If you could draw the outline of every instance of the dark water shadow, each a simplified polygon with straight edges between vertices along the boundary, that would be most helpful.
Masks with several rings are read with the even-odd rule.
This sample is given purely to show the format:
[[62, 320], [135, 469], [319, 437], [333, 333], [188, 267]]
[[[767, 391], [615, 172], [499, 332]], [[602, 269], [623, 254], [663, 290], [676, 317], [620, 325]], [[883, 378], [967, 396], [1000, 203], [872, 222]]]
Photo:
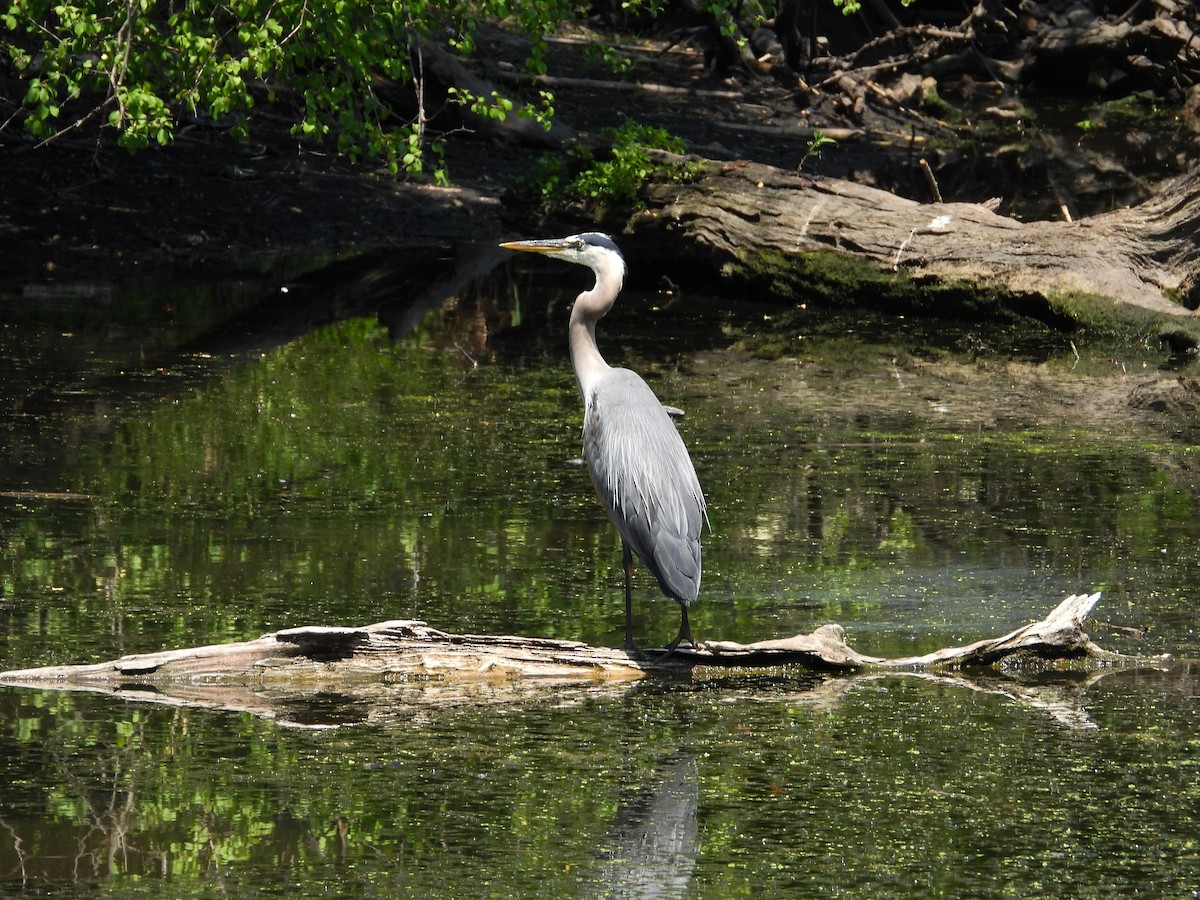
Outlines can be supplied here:
[[[260, 276], [214, 277], [200, 286], [170, 280], [125, 285], [110, 283], [64, 286], [60, 303], [0, 306], [0, 354], [6, 358], [9, 376], [0, 381], [0, 404], [9, 412], [0, 426], [0, 444], [8, 448], [7, 488], [41, 488], [40, 475], [55, 468], [66, 453], [84, 440], [105, 437], [121, 418], [118, 413], [201, 387], [224, 373], [322, 327], [352, 318], [376, 316], [397, 340], [410, 332], [431, 312], [460, 297], [475, 295], [503, 259], [503, 251], [490, 244], [440, 244], [371, 253], [318, 265], [293, 278], [286, 278], [287, 264]], [[158, 308], [192, 309], [186, 328]]]
[[375, 316], [387, 326], [394, 341], [408, 334], [429, 314], [448, 301], [474, 292], [472, 285], [489, 277], [503, 261], [505, 254], [494, 242], [468, 242], [391, 250], [387, 248], [331, 263], [285, 285], [242, 314], [223, 322], [179, 350], [183, 352], [204, 352], [234, 359], [276, 349], [325, 326], [353, 318]]

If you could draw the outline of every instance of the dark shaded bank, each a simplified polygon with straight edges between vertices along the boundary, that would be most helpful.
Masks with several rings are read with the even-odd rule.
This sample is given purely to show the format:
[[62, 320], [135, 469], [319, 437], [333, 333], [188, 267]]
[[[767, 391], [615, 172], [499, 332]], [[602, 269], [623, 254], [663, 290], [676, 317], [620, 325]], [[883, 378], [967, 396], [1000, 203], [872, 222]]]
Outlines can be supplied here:
[[[282, 130], [264, 142], [240, 144], [220, 132], [192, 132], [166, 148], [133, 154], [84, 142], [54, 144], [37, 149], [10, 141], [0, 145], [0, 191], [4, 208], [0, 220], [0, 290], [11, 296], [23, 282], [125, 278], [147, 269], [206, 270], [224, 273], [241, 268], [254, 271], [281, 257], [303, 265], [383, 247], [396, 248], [475, 237], [496, 229], [499, 192], [480, 179], [445, 188], [398, 180], [366, 165], [354, 165], [336, 155], [297, 143]], [[484, 168], [493, 146], [481, 143], [475, 147]]]
[[[1046, 284], [1046, 258], [1056, 253], [1068, 264], [1081, 241], [1068, 242], [1031, 261], [1007, 247], [1000, 262], [987, 257], [1001, 231], [1040, 249], [1047, 233], [1088, 235], [1102, 217], [1088, 216], [1070, 229], [1019, 220], [1018, 205], [1034, 199], [1042, 210], [1094, 211], [1098, 203], [1170, 205], [1160, 180], [1188, 164], [1188, 152], [1171, 150], [1187, 130], [1186, 113], [1168, 124], [1107, 105], [1076, 97], [1053, 115], [1072, 120], [1053, 133], [1041, 113], [1030, 110], [1010, 86], [983, 99], [961, 43], [934, 32], [902, 32], [925, 48], [929, 67], [937, 46], [959, 65], [906, 82], [880, 61], [894, 62], [895, 43], [870, 41], [870, 54], [839, 47], [837, 56], [814, 60], [798, 82], [779, 58], [763, 71], [713, 69], [703, 47], [630, 37], [616, 47], [631, 67], [618, 76], [566, 37], [552, 42], [549, 59], [559, 118], [577, 128], [581, 141], [604, 152], [602, 131], [632, 115], [678, 134], [721, 171], [701, 185], [645, 189], [649, 212], [629, 214], [577, 207], [559, 208], [550, 216], [515, 203], [508, 189], [546, 152], [502, 132], [450, 141], [447, 161], [457, 186], [441, 189], [348, 161], [288, 135], [285, 116], [256, 110], [252, 142], [238, 145], [226, 132], [189, 125], [168, 148], [132, 154], [73, 135], [39, 149], [8, 132], [0, 134], [0, 298], [41, 305], [95, 293], [101, 308], [105, 284], [157, 274], [174, 280], [240, 273], [263, 281], [263, 298], [243, 297], [228, 314], [265, 320], [297, 298], [271, 296], [270, 283], [341, 278], [346, 257], [426, 254], [432, 246], [448, 259], [502, 238], [602, 227], [619, 235], [637, 279], [662, 273], [708, 291], [718, 279], [733, 293], [818, 309], [855, 309], [1007, 325], [1016, 318], [1070, 336], [1079, 330], [1162, 340], [1177, 364], [1197, 343], [1187, 310], [1200, 301], [1195, 275], [1187, 253], [1190, 218], [1168, 219], [1154, 246], [1132, 247], [1128, 259], [1145, 264], [1132, 274], [1159, 294], [1127, 315], [1111, 303], [1104, 284]], [[514, 94], [536, 88], [505, 78], [501, 62], [522, 59], [524, 43], [496, 30], [478, 72]], [[802, 208], [858, 200], [867, 210], [844, 222]], [[941, 202], [931, 202], [925, 168], [936, 178], [955, 223], [941, 226]], [[835, 128], [839, 142], [819, 156], [808, 156], [813, 134]], [[1097, 259], [1119, 274], [1128, 260], [1102, 250]], [[1115, 228], [1148, 219], [1116, 211]], [[997, 59], [1020, 51], [990, 42]], [[1032, 275], [996, 278], [1025, 265]], [[820, 26], [834, 35], [844, 16]], [[1080, 166], [1072, 180], [1061, 166]]]

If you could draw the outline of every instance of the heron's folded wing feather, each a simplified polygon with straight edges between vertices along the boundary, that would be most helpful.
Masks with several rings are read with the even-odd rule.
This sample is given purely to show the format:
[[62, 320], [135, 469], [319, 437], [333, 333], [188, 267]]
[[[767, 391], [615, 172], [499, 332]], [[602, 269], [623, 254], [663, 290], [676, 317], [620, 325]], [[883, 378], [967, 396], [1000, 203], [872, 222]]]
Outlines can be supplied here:
[[624, 539], [656, 576], [664, 592], [686, 604], [697, 597], [701, 574], [700, 533], [705, 517], [705, 504], [695, 470], [678, 431], [652, 390], [639, 376], [629, 370], [614, 369], [597, 383], [588, 401], [585, 417], [584, 452], [596, 489]]

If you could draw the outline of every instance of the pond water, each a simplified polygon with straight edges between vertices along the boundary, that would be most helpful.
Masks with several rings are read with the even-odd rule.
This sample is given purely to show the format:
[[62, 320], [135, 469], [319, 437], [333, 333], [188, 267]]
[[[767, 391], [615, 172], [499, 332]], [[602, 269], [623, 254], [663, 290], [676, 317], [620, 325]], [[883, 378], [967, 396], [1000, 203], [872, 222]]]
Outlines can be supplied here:
[[[790, 312], [792, 356], [755, 359], [738, 341], [779, 326], [779, 310], [633, 285], [598, 331], [608, 360], [634, 367], [687, 416], [680, 424], [709, 500], [704, 585], [691, 622], [698, 637], [753, 641], [840, 622], [860, 652], [901, 656], [995, 635], [1043, 616], [1069, 592], [1104, 591], [1088, 630], [1108, 650], [1179, 657], [1171, 669], [1042, 678], [823, 677], [792, 669], [517, 692], [445, 693], [398, 684], [368, 695], [276, 698], [275, 717], [66, 692], [0, 688], [0, 893], [137, 896], [1071, 896], [1134, 892], [1179, 896], [1200, 892], [1200, 686], [1195, 675], [1200, 548], [1194, 420], [1147, 422], [1110, 397], [1160, 363], [1144, 345], [1091, 347], [1078, 336], [977, 334], [971, 328]], [[537, 635], [619, 645], [623, 623], [619, 544], [579, 463], [580, 405], [564, 347], [567, 309], [585, 274], [517, 260], [493, 275], [432, 294], [361, 259], [344, 265], [352, 286], [276, 267], [223, 284], [148, 281], [107, 287], [33, 286], [2, 315], [5, 476], [0, 484], [0, 671], [248, 638], [283, 627], [418, 618], [444, 630]], [[649, 646], [672, 637], [679, 613], [640, 572], [634, 633]], [[357, 284], [374, 297], [365, 307], [344, 300]]]

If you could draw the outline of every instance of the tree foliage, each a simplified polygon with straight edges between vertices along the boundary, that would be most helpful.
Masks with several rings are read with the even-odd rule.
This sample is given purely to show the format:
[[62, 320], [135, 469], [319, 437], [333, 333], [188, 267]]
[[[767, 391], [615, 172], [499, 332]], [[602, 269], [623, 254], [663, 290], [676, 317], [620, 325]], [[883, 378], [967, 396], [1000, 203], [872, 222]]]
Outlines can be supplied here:
[[600, 154], [583, 145], [571, 148], [565, 156], [557, 153], [545, 154], [534, 163], [524, 179], [515, 185], [514, 196], [543, 209], [557, 204], [584, 201], [630, 209], [643, 208], [638, 189], [650, 178], [679, 182], [695, 179], [703, 169], [693, 161], [667, 159], [652, 153], [657, 149], [678, 156], [688, 153], [685, 141], [662, 128], [641, 124], [627, 117], [623, 126], [601, 130], [610, 145]]
[[[504, 19], [534, 38], [526, 65], [531, 72], [544, 72], [544, 35], [573, 11], [567, 0], [330, 0], [229, 0], [216, 4], [186, 0], [164, 5], [147, 0], [9, 0], [3, 9], [3, 51], [10, 69], [20, 80], [25, 92], [0, 128], [21, 127], [39, 141], [90, 123], [112, 130], [120, 144], [132, 150], [170, 142], [180, 124], [199, 121], [247, 134], [250, 112], [265, 101], [282, 101], [293, 110], [295, 133], [330, 143], [352, 158], [377, 157], [394, 170], [421, 171], [429, 141], [426, 112], [422, 106], [422, 44], [435, 40], [461, 53], [471, 53], [483, 22]], [[458, 99], [498, 116], [509, 112], [500, 98], [463, 97]], [[402, 109], [386, 86], [408, 87]]]

